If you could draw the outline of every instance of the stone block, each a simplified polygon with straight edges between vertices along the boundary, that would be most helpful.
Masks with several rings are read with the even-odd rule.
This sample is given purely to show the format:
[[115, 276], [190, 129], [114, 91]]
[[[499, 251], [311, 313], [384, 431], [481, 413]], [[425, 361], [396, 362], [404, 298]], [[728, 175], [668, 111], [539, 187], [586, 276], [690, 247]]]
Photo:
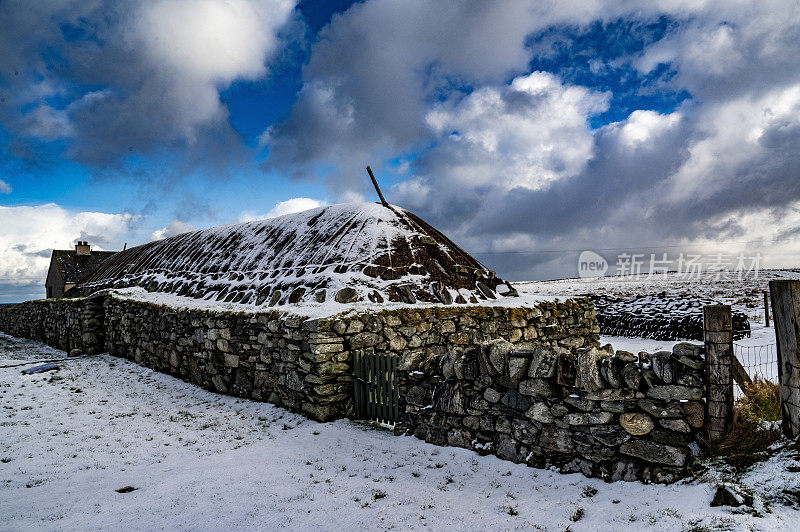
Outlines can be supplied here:
[[703, 392], [702, 388], [688, 387], [677, 385], [663, 385], [650, 387], [647, 391], [647, 397], [657, 399], [668, 401], [687, 400], [699, 400], [703, 398]]
[[531, 397], [551, 397], [555, 395], [555, 390], [553, 384], [550, 380], [542, 379], [526, 379], [519, 383], [519, 392], [523, 395]]
[[511, 433], [511, 418], [504, 416], [499, 416], [495, 421], [494, 430], [499, 433], [506, 434]]
[[641, 372], [638, 366], [634, 363], [627, 363], [623, 368], [623, 378], [627, 387], [636, 390], [640, 388], [642, 379]]
[[617, 401], [635, 398], [635, 393], [633, 390], [625, 389], [612, 389], [607, 388], [588, 392], [585, 399], [601, 401]]
[[359, 349], [363, 348], [372, 347], [378, 344], [380, 340], [380, 338], [377, 334], [369, 332], [364, 332], [353, 335], [350, 339], [350, 345], [352, 349]]
[[473, 438], [470, 432], [464, 429], [452, 429], [448, 431], [447, 438], [448, 445], [457, 447], [468, 448], [472, 448], [472, 443]]
[[529, 408], [531, 403], [529, 399], [515, 390], [511, 389], [505, 393], [501, 399], [501, 403], [513, 409], [525, 411]]
[[582, 411], [586, 412], [594, 410], [597, 404], [595, 401], [575, 396], [570, 396], [563, 398], [564, 402]]
[[551, 348], [540, 346], [535, 346], [529, 352], [530, 363], [528, 371], [528, 376], [532, 378], [550, 378], [555, 375], [558, 362], [559, 353], [566, 351], [559, 348]]
[[527, 356], [519, 356], [518, 351], [513, 351], [509, 354], [508, 361], [508, 376], [513, 384], [518, 384], [520, 381], [527, 373], [530, 360]]
[[317, 355], [329, 354], [338, 353], [344, 351], [344, 345], [341, 343], [323, 343], [319, 344], [309, 344], [309, 349], [312, 354]]
[[493, 404], [499, 402], [502, 396], [500, 392], [492, 388], [487, 388], [484, 393], [483, 396], [486, 401]]
[[542, 427], [539, 439], [539, 445], [546, 449], [566, 453], [572, 452], [574, 447], [569, 430], [548, 425], [543, 427]]
[[574, 355], [569, 352], [563, 351], [558, 353], [557, 380], [557, 384], [564, 386], [575, 386], [576, 376], [576, 361]]
[[681, 403], [667, 403], [660, 401], [649, 399], [641, 399], [637, 401], [639, 407], [650, 415], [656, 418], [673, 418], [682, 417], [684, 414]]
[[691, 429], [689, 423], [683, 419], [669, 418], [659, 419], [659, 424], [663, 427], [667, 429], [675, 432], [686, 433], [690, 433]]
[[595, 440], [603, 445], [615, 447], [627, 441], [631, 438], [630, 434], [620, 426], [612, 425], [600, 425], [591, 427], [590, 433]]
[[696, 428], [703, 428], [705, 421], [705, 404], [701, 401], [688, 401], [682, 404], [687, 420], [691, 427]]
[[554, 417], [546, 403], [540, 402], [535, 403], [526, 411], [525, 416], [530, 419], [538, 422], [548, 424], [554, 422]]
[[503, 339], [499, 339], [488, 342], [485, 346], [488, 351], [488, 360], [495, 373], [500, 374], [504, 374], [509, 354], [513, 348], [513, 344]]
[[588, 391], [600, 390], [604, 385], [600, 372], [599, 364], [602, 358], [607, 357], [607, 353], [596, 348], [589, 348], [578, 353], [577, 358], [577, 375], [580, 381], [580, 387]]
[[624, 443], [620, 447], [620, 452], [627, 455], [635, 457], [648, 462], [658, 463], [678, 467], [685, 467], [688, 457], [688, 450], [658, 443], [644, 439], [635, 439]]
[[672, 360], [672, 353], [669, 351], [660, 351], [653, 354], [651, 366], [657, 378], [664, 384], [672, 384], [675, 378]]
[[619, 420], [621, 426], [630, 434], [634, 436], [642, 436], [651, 432], [655, 426], [651, 417], [643, 413], [622, 413]]
[[681, 342], [674, 345], [672, 349], [673, 355], [678, 359], [684, 356], [690, 359], [699, 359], [703, 356], [704, 350], [704, 346], [701, 344], [696, 344], [688, 342]]
[[529, 421], [518, 419], [514, 419], [512, 422], [512, 428], [511, 432], [514, 439], [523, 444], [530, 445], [535, 444], [539, 433], [538, 427]]
[[570, 425], [596, 425], [610, 423], [614, 418], [614, 414], [606, 412], [583, 412], [579, 413], [569, 413], [564, 416], [564, 421]]

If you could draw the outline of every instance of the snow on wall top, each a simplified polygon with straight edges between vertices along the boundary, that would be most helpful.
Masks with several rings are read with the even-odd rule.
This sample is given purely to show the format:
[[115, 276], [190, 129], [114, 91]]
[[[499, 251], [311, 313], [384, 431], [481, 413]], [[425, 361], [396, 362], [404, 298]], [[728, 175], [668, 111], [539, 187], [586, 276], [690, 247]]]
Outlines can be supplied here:
[[332, 205], [265, 220], [223, 226], [182, 234], [122, 251], [93, 271], [69, 292], [69, 296], [85, 296], [102, 289], [140, 286], [148, 291], [189, 297], [202, 300], [273, 306], [335, 300], [340, 303], [368, 300], [373, 303], [394, 302], [472, 303], [516, 294], [515, 290], [441, 233], [403, 208], [372, 203]]

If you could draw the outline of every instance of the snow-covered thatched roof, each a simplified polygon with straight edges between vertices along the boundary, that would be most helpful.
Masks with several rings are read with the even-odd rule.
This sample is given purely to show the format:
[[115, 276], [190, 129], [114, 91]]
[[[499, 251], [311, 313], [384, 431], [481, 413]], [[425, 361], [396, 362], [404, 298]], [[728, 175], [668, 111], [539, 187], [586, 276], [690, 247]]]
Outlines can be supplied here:
[[333, 205], [270, 219], [229, 225], [187, 233], [135, 247], [119, 253], [101, 265], [74, 288], [70, 295], [88, 295], [101, 289], [140, 286], [149, 291], [207, 300], [270, 306], [336, 300], [342, 304], [365, 299], [377, 304], [384, 301], [415, 302], [469, 303], [513, 294], [514, 290], [441, 233], [413, 214], [401, 208], [373, 203]]

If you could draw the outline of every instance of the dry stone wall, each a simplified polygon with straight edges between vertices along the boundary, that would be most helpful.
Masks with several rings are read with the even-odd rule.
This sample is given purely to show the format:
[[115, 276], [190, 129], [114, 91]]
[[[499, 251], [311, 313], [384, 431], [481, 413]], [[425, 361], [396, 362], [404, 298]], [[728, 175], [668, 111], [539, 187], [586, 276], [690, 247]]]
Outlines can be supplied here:
[[105, 306], [106, 348], [111, 353], [219, 392], [274, 403], [305, 414], [314, 419], [327, 420], [353, 415], [353, 353], [388, 353], [397, 355], [400, 369], [427, 364], [451, 352], [480, 344], [494, 338], [503, 338], [512, 345], [534, 340], [568, 349], [597, 344], [597, 328], [591, 303], [587, 300], [540, 304], [534, 310], [485, 307], [450, 307], [408, 308], [314, 319], [293, 316], [279, 311], [251, 314], [240, 314], [195, 310], [183, 310], [109, 298]]
[[614, 352], [610, 346], [570, 350], [562, 346], [536, 342], [516, 346], [502, 340], [496, 340], [448, 353], [431, 363], [409, 367], [400, 375], [404, 389], [406, 431], [434, 444], [464, 447], [535, 467], [558, 466], [562, 472], [577, 472], [610, 480], [670, 482], [685, 475], [690, 461], [690, 449], [704, 425], [704, 360], [702, 346], [687, 343], [677, 344], [672, 352], [642, 353]]
[[75, 349], [91, 354], [104, 352], [105, 330], [102, 313], [103, 299], [97, 296], [78, 300], [65, 300], [59, 299], [31, 301], [0, 308], [0, 331], [19, 337], [35, 340], [68, 352]]
[[591, 302], [585, 299], [555, 303], [546, 301], [531, 309], [487, 307], [413, 307], [316, 319], [294, 316], [282, 311], [236, 313], [206, 310], [183, 310], [117, 298], [112, 295], [84, 299], [35, 301], [0, 310], [0, 329], [15, 335], [35, 339], [63, 349], [77, 348], [90, 352], [108, 352], [218, 392], [270, 402], [298, 411], [320, 421], [353, 416], [353, 353], [390, 353], [399, 357], [401, 369], [429, 364], [446, 354], [501, 337], [513, 345], [533, 341], [570, 349], [597, 344], [598, 330]]
[[532, 308], [472, 307], [411, 307], [359, 314], [354, 312], [315, 320], [278, 311], [247, 313], [177, 309], [103, 295], [84, 299], [37, 301], [0, 309], [0, 330], [67, 350], [76, 348], [88, 353], [108, 352], [218, 392], [275, 403], [322, 421], [353, 415], [353, 354], [384, 353], [398, 356], [397, 382], [400, 389], [401, 430], [435, 444], [457, 446], [535, 466], [555, 465], [564, 471], [617, 480], [668, 482], [685, 475], [690, 459], [690, 446], [704, 427], [705, 363], [702, 345], [678, 344], [672, 352], [633, 354], [598, 345], [599, 328], [591, 300], [583, 299], [541, 303]]
[[[221, 393], [273, 403], [322, 421], [344, 416], [352, 399], [346, 392], [352, 377], [348, 365], [337, 361], [343, 357], [334, 349], [317, 347], [314, 323], [276, 311], [255, 314], [190, 310], [178, 310], [168, 307], [109, 298], [105, 306], [105, 320], [107, 329], [106, 348], [109, 353]], [[326, 351], [325, 357], [317, 356], [314, 351]]]

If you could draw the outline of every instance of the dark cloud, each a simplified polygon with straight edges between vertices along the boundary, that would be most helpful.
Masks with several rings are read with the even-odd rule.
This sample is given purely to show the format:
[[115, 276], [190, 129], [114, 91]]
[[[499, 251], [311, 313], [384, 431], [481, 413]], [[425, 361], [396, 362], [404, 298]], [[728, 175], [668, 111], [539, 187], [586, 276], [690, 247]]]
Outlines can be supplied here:
[[[653, 3], [634, 11], [624, 3], [610, 2], [589, 6], [509, 4], [498, 17], [486, 17], [477, 3], [413, 5], [389, 0], [372, 0], [336, 17], [314, 46], [304, 74], [305, 86], [289, 119], [267, 132], [271, 168], [300, 173], [325, 165], [332, 188], [339, 192], [368, 190], [361, 174], [364, 161], [380, 161], [397, 170], [399, 182], [389, 192], [392, 201], [411, 208], [511, 277], [557, 277], [568, 269], [571, 276], [580, 249], [707, 245], [745, 239], [767, 241], [800, 199], [800, 180], [797, 172], [800, 137], [800, 38], [800, 13], [791, 1], [684, 6]], [[597, 115], [611, 116], [635, 102], [655, 106], [614, 118], [621, 121], [593, 129]], [[526, 79], [527, 65], [551, 66], [560, 84], [538, 74]], [[623, 91], [609, 96], [615, 107], [606, 113], [599, 90]], [[470, 43], [487, 45], [477, 52]], [[558, 56], [564, 64], [549, 64]]]
[[96, 167], [125, 164], [133, 157], [182, 154], [193, 165], [227, 166], [245, 155], [241, 140], [229, 124], [227, 110], [219, 99], [219, 91], [236, 79], [267, 76], [266, 63], [279, 47], [277, 32], [289, 20], [295, 2], [288, 0], [261, 3], [250, 0], [216, 1], [194, 4], [180, 0], [103, 2], [70, 0], [47, 2], [6, 1], [0, 11], [0, 48], [4, 51], [0, 60], [0, 87], [4, 98], [0, 106], [0, 120], [17, 140], [16, 154], [35, 159], [39, 153], [36, 142], [63, 140], [67, 156], [79, 162]]

